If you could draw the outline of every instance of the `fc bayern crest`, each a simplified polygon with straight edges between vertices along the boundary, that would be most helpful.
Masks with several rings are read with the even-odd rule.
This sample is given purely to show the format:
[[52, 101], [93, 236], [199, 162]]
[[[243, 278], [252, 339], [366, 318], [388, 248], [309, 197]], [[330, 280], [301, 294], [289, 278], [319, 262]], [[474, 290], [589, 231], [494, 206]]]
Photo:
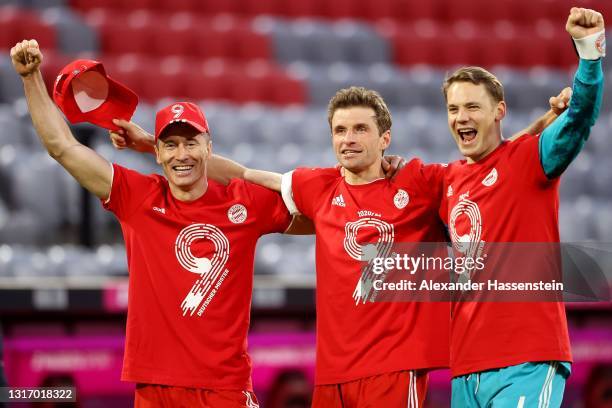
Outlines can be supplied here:
[[605, 33], [604, 31], [597, 39], [595, 43], [596, 48], [599, 53], [603, 56], [605, 56], [606, 44]]
[[228, 211], [228, 218], [232, 223], [237, 224], [242, 223], [246, 220], [247, 216], [247, 210], [245, 206], [241, 204], [234, 204]]
[[399, 189], [395, 195], [394, 198], [394, 204], [396, 208], [401, 209], [405, 208], [409, 201], [409, 196], [407, 192], [405, 190]]

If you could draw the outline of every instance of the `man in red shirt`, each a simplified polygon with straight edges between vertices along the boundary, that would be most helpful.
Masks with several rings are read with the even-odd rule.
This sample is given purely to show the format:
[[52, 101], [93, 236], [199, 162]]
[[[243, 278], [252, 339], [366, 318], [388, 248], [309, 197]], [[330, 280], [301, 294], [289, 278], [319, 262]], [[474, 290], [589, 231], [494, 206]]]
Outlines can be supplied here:
[[82, 186], [101, 199], [105, 207], [116, 215], [121, 225], [126, 246], [129, 274], [129, 296], [126, 343], [122, 380], [136, 382], [135, 407], [258, 407], [251, 381], [251, 363], [247, 351], [247, 332], [249, 324], [255, 244], [262, 234], [286, 231], [291, 219], [279, 194], [259, 186], [237, 179], [224, 186], [207, 178], [207, 165], [211, 155], [210, 133], [205, 117], [196, 105], [184, 102], [175, 103], [160, 110], [156, 115], [155, 146], [157, 162], [162, 166], [165, 176], [147, 176], [109, 162], [76, 140], [47, 93], [39, 68], [43, 57], [35, 40], [25, 40], [11, 49], [12, 63], [22, 78], [32, 120], [39, 136], [46, 149]]
[[[281, 177], [278, 173], [247, 169], [229, 161], [216, 162], [224, 168], [214, 172], [249, 179], [278, 191], [282, 188], [285, 201], [292, 212], [301, 212], [313, 220], [316, 232], [317, 292], [317, 340], [316, 385], [312, 404], [316, 407], [400, 406], [421, 406], [426, 393], [428, 370], [448, 366], [449, 309], [448, 303], [390, 302], [373, 302], [377, 294], [367, 274], [363, 274], [364, 249], [359, 244], [373, 244], [381, 256], [395, 243], [441, 242], [445, 240], [444, 231], [437, 214], [442, 195], [442, 182], [432, 182], [441, 178], [445, 169], [439, 165], [424, 165], [416, 158], [398, 172], [394, 179], [385, 179], [382, 168], [383, 152], [389, 145], [391, 138], [391, 116], [382, 98], [374, 91], [354, 87], [339, 91], [329, 104], [328, 118], [332, 133], [332, 144], [339, 162], [344, 167], [344, 175], [335, 169], [298, 169]], [[117, 121], [134, 145], [129, 146], [146, 152], [148, 135], [132, 123]], [[126, 139], [115, 132], [111, 136], [116, 147], [126, 147]], [[539, 129], [547, 124], [548, 116], [532, 126]]]
[[[535, 254], [536, 262], [526, 271], [516, 271], [516, 249], [506, 245], [508, 254], [496, 258], [493, 278], [512, 269], [514, 276], [542, 276], [551, 265], [548, 255], [556, 253], [540, 243], [558, 243], [559, 177], [582, 147], [598, 115], [602, 97], [603, 81], [601, 62], [605, 47], [603, 16], [593, 10], [572, 8], [565, 28], [573, 38], [581, 58], [574, 82], [574, 93], [567, 111], [540, 135], [525, 135], [512, 142], [504, 141], [501, 136], [501, 122], [506, 112], [502, 85], [492, 74], [479, 67], [462, 68], [448, 77], [444, 84], [450, 130], [459, 149], [466, 159], [449, 164], [444, 180], [446, 201], [442, 216], [448, 223], [450, 235], [456, 250], [471, 258], [501, 251], [501, 243], [532, 243], [521, 254], [522, 259]], [[496, 302], [494, 297], [488, 301], [468, 301], [454, 303], [451, 333], [452, 407], [489, 406], [548, 407], [561, 405], [565, 382], [570, 372], [571, 354], [564, 305], [556, 301], [523, 303], [515, 302]], [[514, 299], [520, 300], [518, 291]]]

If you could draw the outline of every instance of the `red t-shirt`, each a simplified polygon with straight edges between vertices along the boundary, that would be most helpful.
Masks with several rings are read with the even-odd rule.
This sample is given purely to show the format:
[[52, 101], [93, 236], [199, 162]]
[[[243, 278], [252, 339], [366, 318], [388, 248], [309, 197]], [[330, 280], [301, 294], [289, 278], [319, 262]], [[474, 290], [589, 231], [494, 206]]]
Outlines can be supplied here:
[[111, 195], [104, 206], [116, 215], [120, 222], [126, 246], [129, 275], [129, 289], [126, 344], [122, 380], [135, 382], [197, 388], [251, 390], [251, 363], [247, 351], [247, 332], [249, 325], [255, 247], [258, 238], [264, 234], [284, 231], [289, 225], [290, 217], [279, 194], [241, 180], [234, 180], [226, 187], [209, 179], [207, 193], [193, 202], [182, 202], [172, 197], [167, 179], [158, 175], [146, 176], [114, 164]]
[[354, 297], [362, 273], [359, 243], [388, 242], [444, 242], [443, 226], [437, 215], [441, 197], [441, 182], [434, 186], [429, 181], [442, 169], [440, 165], [425, 166], [418, 160], [413, 160], [402, 169], [394, 179], [380, 179], [364, 185], [349, 185], [336, 169], [296, 169], [292, 176], [292, 195], [298, 210], [313, 221], [316, 229], [316, 272], [317, 278], [316, 299], [317, 323], [316, 384], [334, 384], [395, 371], [443, 367], [448, 366], [448, 337], [450, 309], [448, 303], [402, 302], [362, 302]]
[[[558, 217], [558, 179], [548, 180], [542, 168], [539, 158], [539, 137], [526, 135], [513, 142], [504, 142], [486, 158], [474, 164], [468, 164], [463, 160], [448, 164], [445, 182], [444, 216], [448, 221], [450, 235], [453, 242], [470, 241], [482, 246], [482, 254], [495, 247], [495, 243], [526, 243], [559, 242]], [[458, 302], [453, 305], [453, 317], [451, 329], [451, 369], [454, 376], [535, 361], [571, 361], [571, 356], [564, 305], [557, 302], [510, 303], [506, 302]]]

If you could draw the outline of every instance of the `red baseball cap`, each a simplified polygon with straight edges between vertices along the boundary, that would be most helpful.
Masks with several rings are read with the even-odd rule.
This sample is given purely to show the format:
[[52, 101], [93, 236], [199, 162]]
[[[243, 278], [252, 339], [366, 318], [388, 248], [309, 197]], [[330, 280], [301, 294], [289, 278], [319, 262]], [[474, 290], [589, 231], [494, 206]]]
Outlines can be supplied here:
[[155, 141], [157, 141], [161, 133], [172, 123], [186, 123], [190, 125], [200, 132], [209, 132], [209, 127], [204, 114], [198, 106], [190, 102], [177, 102], [163, 108], [157, 112], [155, 124]]
[[112, 130], [119, 130], [117, 126], [112, 123], [113, 118], [130, 120], [138, 103], [138, 96], [130, 89], [109, 77], [106, 73], [102, 63], [92, 60], [80, 59], [72, 62], [63, 68], [55, 81], [53, 93], [53, 98], [56, 104], [71, 123], [88, 122]]

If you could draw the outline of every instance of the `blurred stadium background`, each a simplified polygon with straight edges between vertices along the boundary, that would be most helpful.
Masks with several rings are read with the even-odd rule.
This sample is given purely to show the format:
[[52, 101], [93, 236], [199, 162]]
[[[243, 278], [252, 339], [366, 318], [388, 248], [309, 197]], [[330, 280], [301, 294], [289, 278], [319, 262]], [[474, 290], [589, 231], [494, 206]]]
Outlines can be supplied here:
[[[286, 171], [300, 165], [327, 166], [334, 165], [325, 110], [327, 102], [337, 89], [357, 84], [379, 90], [394, 114], [392, 154], [444, 162], [458, 158], [448, 131], [440, 87], [445, 73], [457, 65], [480, 65], [490, 68], [505, 83], [510, 115], [504, 122], [504, 134], [509, 136], [546, 110], [548, 98], [570, 84], [577, 59], [563, 26], [571, 5], [596, 8], [612, 23], [612, 0], [553, 0], [290, 0], [0, 0], [0, 266], [0, 321], [3, 327], [5, 368], [10, 386], [76, 384], [80, 407], [131, 407], [133, 385], [119, 383], [126, 305], [126, 262], [119, 225], [54, 162], [40, 146], [29, 118], [20, 81], [11, 66], [8, 49], [21, 39], [37, 38], [45, 55], [43, 69], [48, 85], [65, 64], [78, 57], [101, 59], [109, 74], [134, 89], [142, 99], [133, 120], [152, 133], [155, 109], [175, 99], [194, 100], [204, 108], [212, 130], [215, 151], [254, 168]], [[250, 347], [254, 363], [254, 382], [262, 407], [308, 407], [313, 377], [314, 351], [314, 238], [306, 237], [267, 236], [258, 245]], [[560, 219], [563, 242], [612, 241], [612, 144], [609, 139], [612, 132], [612, 70], [606, 70], [607, 83], [602, 113], [583, 152], [563, 177]], [[564, 407], [612, 407], [612, 308], [610, 304], [568, 305], [575, 364]], [[104, 131], [88, 125], [73, 126], [79, 138], [110, 160], [144, 172], [160, 172], [152, 157], [113, 150]], [[432, 375], [428, 407], [449, 406], [448, 372]]]

